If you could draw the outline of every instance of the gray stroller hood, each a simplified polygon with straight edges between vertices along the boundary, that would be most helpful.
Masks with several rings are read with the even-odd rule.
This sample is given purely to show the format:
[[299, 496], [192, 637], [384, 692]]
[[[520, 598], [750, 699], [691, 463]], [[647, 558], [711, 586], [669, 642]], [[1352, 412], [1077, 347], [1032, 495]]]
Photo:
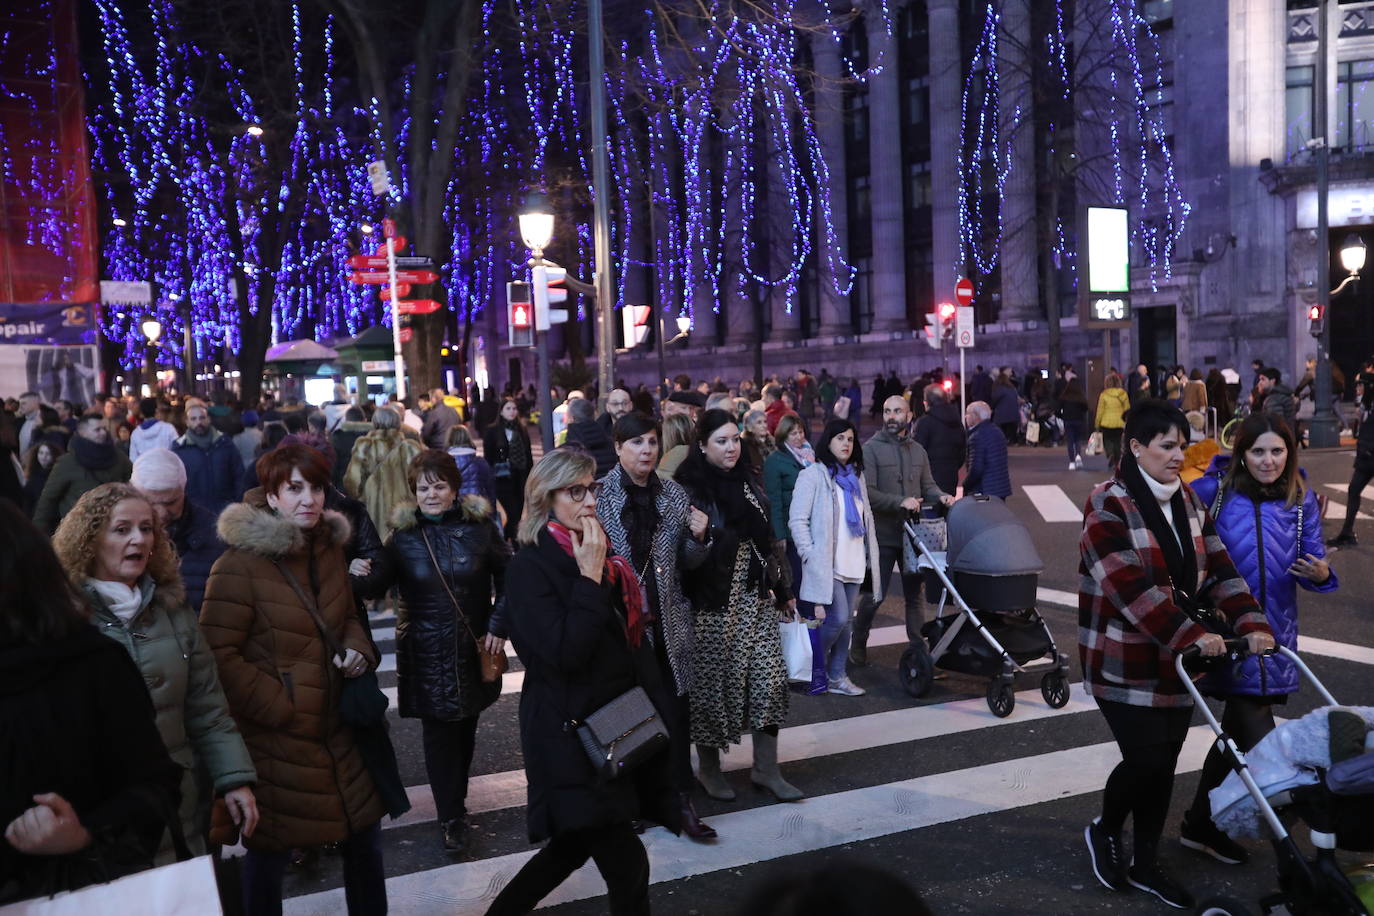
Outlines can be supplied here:
[[1045, 568], [1028, 530], [1002, 500], [980, 495], [961, 499], [951, 506], [947, 516], [947, 567], [954, 572], [990, 576], [1038, 575]]

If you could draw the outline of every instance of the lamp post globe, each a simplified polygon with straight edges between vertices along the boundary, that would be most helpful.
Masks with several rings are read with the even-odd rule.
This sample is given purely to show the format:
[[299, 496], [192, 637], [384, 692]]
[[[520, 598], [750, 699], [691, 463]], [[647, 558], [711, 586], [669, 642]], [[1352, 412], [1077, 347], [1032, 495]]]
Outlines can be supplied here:
[[141, 328], [142, 332], [149, 343], [156, 343], [160, 337], [162, 330], [161, 322], [154, 318], [150, 317], [144, 319], [141, 324]]
[[518, 216], [520, 231], [524, 244], [538, 255], [549, 245], [553, 233], [554, 215], [545, 194], [538, 192], [533, 192], [527, 196], [524, 207]]
[[1366, 264], [1367, 248], [1362, 238], [1357, 234], [1351, 233], [1343, 240], [1340, 252], [1340, 258], [1343, 268], [1351, 274], [1357, 274]]
[[691, 320], [689, 316], [685, 314], [679, 314], [676, 319], [676, 325], [680, 334], [684, 334], [689, 331], [691, 324]]

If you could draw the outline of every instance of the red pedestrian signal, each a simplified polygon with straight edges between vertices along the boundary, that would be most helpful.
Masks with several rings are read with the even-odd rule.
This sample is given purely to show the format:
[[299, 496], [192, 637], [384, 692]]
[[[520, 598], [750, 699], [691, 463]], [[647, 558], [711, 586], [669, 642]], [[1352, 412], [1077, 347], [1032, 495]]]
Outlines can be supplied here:
[[1309, 331], [1312, 336], [1319, 337], [1323, 333], [1325, 307], [1320, 304], [1313, 304], [1308, 309], [1307, 315], [1309, 322]]
[[954, 338], [956, 324], [957, 308], [952, 302], [942, 302], [937, 307], [937, 314], [939, 325], [939, 340], [944, 341]]
[[941, 387], [946, 394], [952, 392], [953, 388], [953, 380], [947, 378], [942, 380]]
[[508, 322], [508, 344], [513, 347], [530, 347], [534, 345], [534, 306], [532, 301], [530, 284], [521, 281], [507, 282]]
[[511, 316], [511, 326], [516, 329], [527, 329], [530, 327], [531, 319], [529, 307], [524, 304], [517, 304], [513, 306]]

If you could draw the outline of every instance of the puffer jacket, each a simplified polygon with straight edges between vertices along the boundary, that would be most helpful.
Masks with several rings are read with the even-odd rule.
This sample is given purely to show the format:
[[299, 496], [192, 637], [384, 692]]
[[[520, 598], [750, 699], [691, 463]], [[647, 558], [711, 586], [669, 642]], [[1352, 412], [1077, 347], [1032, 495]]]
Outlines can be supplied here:
[[242, 484], [244, 469], [241, 456], [232, 439], [217, 430], [212, 430], [212, 442], [208, 449], [196, 445], [188, 433], [177, 439], [171, 449], [185, 464], [187, 477], [186, 498], [201, 505], [216, 515], [226, 506], [235, 501], [243, 491]]
[[1128, 395], [1123, 388], [1107, 388], [1102, 391], [1098, 401], [1095, 417], [1095, 426], [1099, 429], [1124, 429], [1124, 417], [1130, 406]]
[[357, 616], [343, 551], [351, 533], [345, 517], [328, 509], [316, 527], [307, 531], [268, 511], [263, 491], [257, 488], [222, 513], [216, 527], [227, 549], [211, 571], [201, 612], [201, 629], [215, 657], [224, 691], [258, 773], [259, 826], [245, 844], [252, 850], [276, 852], [337, 842], [380, 821], [384, 809], [349, 728], [338, 717], [344, 679], [306, 608], [277, 565], [279, 561], [305, 590], [314, 592], [316, 606], [335, 639], [345, 647], [359, 651], [374, 668], [379, 659]]
[[[500, 684], [482, 682], [477, 643], [489, 630], [493, 613], [493, 589], [497, 606], [503, 606], [505, 570], [511, 554], [484, 498], [468, 495], [435, 522], [420, 513], [413, 502], [398, 506], [391, 521], [395, 530], [387, 542], [372, 597], [378, 597], [394, 585], [399, 586], [401, 599], [395, 637], [399, 712], [401, 716], [448, 721], [474, 717], [498, 699]], [[444, 586], [445, 580], [468, 623], [465, 628]], [[426, 545], [426, 537], [444, 575], [441, 581]]]
[[181, 517], [168, 525], [168, 532], [177, 551], [180, 570], [188, 604], [193, 614], [198, 616], [203, 599], [206, 580], [214, 564], [225, 548], [215, 532], [215, 515], [208, 510], [186, 499]]
[[397, 429], [375, 429], [355, 442], [344, 480], [344, 490], [351, 497], [362, 500], [383, 540], [390, 536], [392, 513], [397, 505], [413, 499], [406, 475], [410, 461], [424, 449], [420, 442], [407, 436]]
[[992, 411], [992, 421], [999, 426], [1007, 423], [1020, 422], [1020, 409], [1016, 389], [1011, 386], [998, 383], [993, 387], [992, 398], [988, 405]]
[[[1263, 609], [1278, 644], [1294, 651], [1297, 645], [1297, 586], [1313, 592], [1332, 592], [1340, 586], [1333, 568], [1327, 582], [1318, 584], [1287, 572], [1299, 555], [1325, 556], [1317, 497], [1313, 489], [1307, 488], [1301, 508], [1302, 526], [1298, 529], [1298, 506], [1287, 507], [1282, 500], [1266, 500], [1257, 505], [1247, 496], [1229, 489], [1217, 510], [1216, 495], [1230, 463], [1230, 456], [1216, 455], [1204, 476], [1190, 486], [1215, 515], [1214, 525], [1234, 563]], [[1247, 657], [1230, 671], [1209, 676], [1203, 686], [1211, 693], [1257, 695], [1289, 694], [1298, 691], [1301, 679], [1293, 663], [1276, 654], [1269, 657]]]
[[[208, 824], [209, 798], [202, 798], [195, 779], [197, 761], [207, 770], [217, 796], [257, 781], [255, 767], [228, 707], [214, 661], [179, 582], [156, 584], [146, 574], [140, 584], [142, 603], [140, 611], [127, 624], [121, 621], [88, 585], [84, 590], [93, 610], [92, 622], [99, 631], [122, 646], [137, 665], [153, 702], [158, 730], [173, 761], [182, 768], [180, 816], [187, 841], [196, 855], [204, 851], [202, 836]], [[170, 861], [170, 839], [165, 838], [159, 861]]]

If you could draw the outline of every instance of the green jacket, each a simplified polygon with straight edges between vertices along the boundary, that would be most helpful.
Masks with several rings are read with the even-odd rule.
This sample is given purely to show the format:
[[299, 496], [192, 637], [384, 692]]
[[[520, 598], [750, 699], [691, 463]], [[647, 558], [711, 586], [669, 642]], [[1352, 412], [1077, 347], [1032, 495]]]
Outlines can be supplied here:
[[763, 470], [763, 481], [770, 505], [770, 517], [774, 539], [787, 539], [791, 537], [789, 526], [789, 513], [794, 489], [803, 467], [785, 446], [777, 449], [765, 459]]
[[72, 508], [83, 494], [107, 482], [126, 482], [131, 478], [132, 464], [127, 456], [116, 450], [116, 460], [109, 469], [89, 470], [78, 463], [74, 452], [69, 452], [60, 457], [54, 465], [40, 496], [34, 513], [33, 522], [42, 530], [51, 535], [56, 529], [60, 521]]
[[197, 763], [207, 772], [216, 795], [257, 782], [257, 773], [234, 719], [230, 716], [213, 655], [202, 637], [197, 619], [188, 607], [179, 581], [156, 586], [147, 574], [141, 582], [143, 609], [126, 625], [115, 616], [91, 588], [84, 589], [93, 609], [92, 621], [101, 632], [126, 648], [142, 674], [154, 705], [157, 727], [171, 758], [183, 768], [181, 816], [187, 839], [195, 852], [200, 848], [199, 839], [206, 828], [210, 798], [201, 798], [196, 775]]
[[867, 482], [867, 492], [876, 523], [879, 547], [901, 547], [902, 525], [906, 515], [900, 504], [906, 498], [915, 497], [929, 503], [936, 502], [946, 495], [933, 480], [926, 450], [912, 438], [900, 438], [883, 428], [863, 444], [864, 476]]

